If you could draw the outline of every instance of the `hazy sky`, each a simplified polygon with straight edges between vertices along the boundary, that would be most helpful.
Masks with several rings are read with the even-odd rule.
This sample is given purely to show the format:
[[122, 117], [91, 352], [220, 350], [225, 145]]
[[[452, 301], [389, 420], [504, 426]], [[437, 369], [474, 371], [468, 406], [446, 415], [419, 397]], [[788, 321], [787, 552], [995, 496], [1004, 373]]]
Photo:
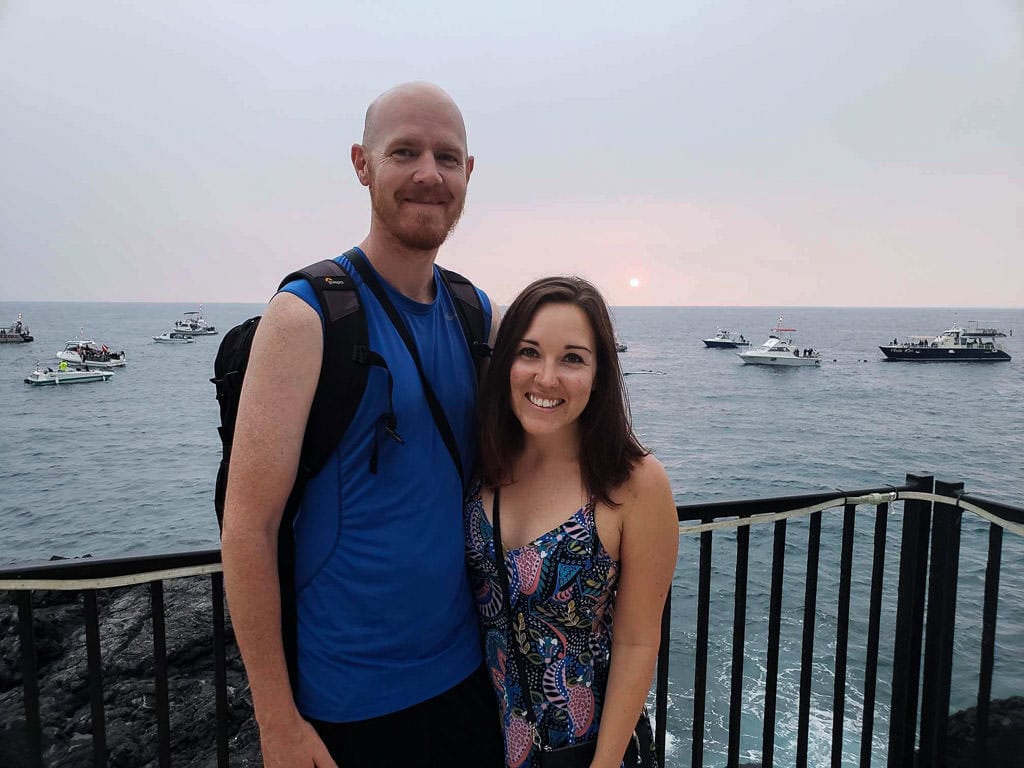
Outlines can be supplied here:
[[369, 202], [348, 161], [369, 100], [395, 83], [423, 78], [445, 87], [463, 108], [476, 165], [463, 220], [438, 261], [466, 273], [503, 304], [532, 277], [573, 271], [593, 279], [616, 305], [1024, 306], [1024, 0], [788, 2], [666, 0], [662, 2], [443, 2], [139, 2], [0, 0], [0, 300], [265, 301], [285, 272], [357, 244], [367, 231]]

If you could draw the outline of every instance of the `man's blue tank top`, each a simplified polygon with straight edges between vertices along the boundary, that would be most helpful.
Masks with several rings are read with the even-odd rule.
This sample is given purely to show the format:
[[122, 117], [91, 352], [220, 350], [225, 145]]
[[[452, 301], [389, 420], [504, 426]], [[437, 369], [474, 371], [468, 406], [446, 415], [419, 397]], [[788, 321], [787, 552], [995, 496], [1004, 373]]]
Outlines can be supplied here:
[[[392, 400], [403, 445], [378, 432], [377, 421], [388, 409], [388, 376], [381, 367], [371, 366], [367, 387], [353, 422], [321, 472], [308, 483], [295, 523], [298, 626], [298, 708], [305, 717], [332, 722], [352, 722], [398, 711], [449, 690], [483, 663], [477, 621], [465, 569], [462, 527], [463, 483], [430, 414], [414, 362], [379, 303], [344, 256], [337, 259], [356, 281], [367, 317], [370, 347], [386, 360], [394, 380]], [[416, 342], [424, 369], [447, 415], [464, 461], [471, 467], [476, 457], [476, 371], [452, 300], [440, 281], [435, 267], [436, 299], [430, 304], [415, 303], [380, 280]], [[283, 287], [321, 312], [309, 283], [299, 280]], [[377, 474], [370, 474], [369, 465], [375, 439], [379, 450]], [[481, 299], [490, 326], [491, 308], [482, 292]]]

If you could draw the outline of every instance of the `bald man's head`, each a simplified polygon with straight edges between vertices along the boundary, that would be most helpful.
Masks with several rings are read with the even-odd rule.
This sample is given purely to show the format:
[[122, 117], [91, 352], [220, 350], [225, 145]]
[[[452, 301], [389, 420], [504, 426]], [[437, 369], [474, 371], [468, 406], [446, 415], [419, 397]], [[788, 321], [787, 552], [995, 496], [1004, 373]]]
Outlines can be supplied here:
[[463, 150], [468, 152], [465, 126], [461, 112], [450, 95], [438, 86], [425, 82], [410, 82], [395, 86], [377, 97], [369, 106], [366, 111], [362, 141], [363, 146], [369, 149], [378, 147], [382, 133], [399, 122], [420, 119], [428, 119], [448, 122], [460, 138]]
[[352, 163], [360, 182], [369, 189], [372, 209], [371, 230], [367, 242], [378, 248], [395, 243], [410, 249], [435, 252], [456, 225], [464, 207], [468, 182], [474, 166], [474, 158], [468, 154], [465, 125], [457, 105], [445, 91], [430, 83], [414, 82], [396, 86], [378, 97], [367, 110], [362, 143], [353, 145], [351, 152]]

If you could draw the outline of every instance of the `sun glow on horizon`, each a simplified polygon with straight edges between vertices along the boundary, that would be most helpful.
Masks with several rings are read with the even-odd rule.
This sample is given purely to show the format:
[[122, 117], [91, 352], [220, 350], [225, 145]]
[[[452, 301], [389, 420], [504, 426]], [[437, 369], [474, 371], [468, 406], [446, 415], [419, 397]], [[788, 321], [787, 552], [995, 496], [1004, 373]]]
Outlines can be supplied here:
[[629, 278], [629, 284], [630, 288], [636, 288], [640, 286], [640, 279], [636, 277]]

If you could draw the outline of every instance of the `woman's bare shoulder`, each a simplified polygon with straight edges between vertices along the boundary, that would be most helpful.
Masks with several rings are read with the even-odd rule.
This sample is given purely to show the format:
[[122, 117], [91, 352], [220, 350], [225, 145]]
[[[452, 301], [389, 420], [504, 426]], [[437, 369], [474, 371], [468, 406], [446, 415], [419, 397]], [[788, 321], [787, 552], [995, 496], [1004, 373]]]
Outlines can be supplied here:
[[624, 512], [628, 512], [634, 508], [647, 510], [668, 505], [674, 509], [670, 481], [662, 463], [650, 453], [636, 461], [629, 477], [613, 494], [614, 500], [620, 503]]

